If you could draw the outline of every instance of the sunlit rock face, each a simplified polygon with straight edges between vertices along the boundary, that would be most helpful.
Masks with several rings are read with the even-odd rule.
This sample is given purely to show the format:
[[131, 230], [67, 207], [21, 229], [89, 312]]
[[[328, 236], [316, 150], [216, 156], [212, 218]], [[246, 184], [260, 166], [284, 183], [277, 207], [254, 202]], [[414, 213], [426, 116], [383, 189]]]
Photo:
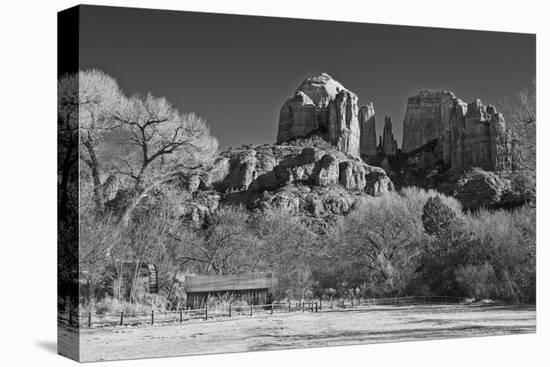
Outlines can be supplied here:
[[359, 111], [360, 139], [360, 152], [362, 156], [368, 156], [366, 157], [376, 156], [378, 152], [377, 149], [377, 139], [375, 121], [375, 111], [374, 107], [372, 103], [364, 106], [359, 107]]
[[223, 152], [214, 163], [210, 173], [209, 182], [218, 192], [246, 192], [250, 194], [266, 191], [276, 190], [286, 185], [295, 184], [325, 187], [331, 187], [340, 186], [347, 190], [364, 192], [370, 195], [378, 196], [393, 190], [393, 185], [382, 168], [370, 166], [358, 158], [352, 158], [335, 148], [327, 149], [321, 149], [308, 146], [304, 147], [285, 145], [276, 145], [272, 146], [256, 146]]
[[512, 140], [511, 133], [506, 127], [503, 116], [491, 105], [485, 106], [477, 99], [468, 105], [465, 111], [462, 105], [454, 111], [456, 115], [452, 118], [450, 126], [451, 136], [448, 149], [450, 158], [451, 167], [454, 172], [461, 172], [476, 167], [486, 170], [504, 173], [510, 172], [512, 167]]
[[423, 90], [418, 94], [408, 98], [406, 112], [403, 124], [403, 132], [402, 153], [408, 153], [422, 146], [435, 139], [437, 139], [444, 135], [445, 131], [449, 131], [449, 123], [454, 103], [456, 98], [452, 92], [444, 91], [439, 91]]
[[327, 74], [324, 73], [305, 79], [296, 91], [293, 97], [286, 101], [281, 107], [277, 137], [277, 143], [288, 141], [315, 133], [321, 136], [341, 151], [355, 157], [360, 156], [360, 131], [358, 117], [358, 99], [356, 94], [348, 90], [340, 83]]
[[468, 104], [455, 96], [452, 92], [444, 91], [432, 91], [426, 90], [408, 99], [406, 114], [404, 119], [402, 153], [411, 153], [429, 143], [435, 143], [434, 153], [436, 160], [440, 160], [450, 166], [451, 172], [458, 173], [477, 167], [490, 171], [509, 172], [512, 166], [512, 144], [511, 133], [506, 127], [503, 116], [492, 105], [486, 106], [478, 99]]

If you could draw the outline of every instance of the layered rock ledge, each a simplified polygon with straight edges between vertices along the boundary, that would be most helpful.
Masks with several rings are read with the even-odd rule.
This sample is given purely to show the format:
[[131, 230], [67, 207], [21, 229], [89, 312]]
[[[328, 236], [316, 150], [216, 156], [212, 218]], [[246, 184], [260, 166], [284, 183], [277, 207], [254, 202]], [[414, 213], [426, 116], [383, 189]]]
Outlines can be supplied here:
[[[359, 159], [346, 154], [320, 139], [308, 139], [305, 143], [301, 140], [286, 144], [246, 146], [221, 153], [208, 169], [186, 175], [181, 181], [187, 191], [203, 198], [208, 193], [208, 200], [217, 197], [219, 202], [228, 202], [248, 205], [251, 209], [257, 208], [280, 207], [293, 212], [303, 212], [316, 217], [346, 214], [360, 197], [378, 196], [394, 190], [393, 184], [383, 169], [369, 165]], [[189, 205], [190, 215], [201, 218], [205, 213], [195, 212], [204, 209], [207, 215], [208, 207], [196, 209], [197, 205]]]

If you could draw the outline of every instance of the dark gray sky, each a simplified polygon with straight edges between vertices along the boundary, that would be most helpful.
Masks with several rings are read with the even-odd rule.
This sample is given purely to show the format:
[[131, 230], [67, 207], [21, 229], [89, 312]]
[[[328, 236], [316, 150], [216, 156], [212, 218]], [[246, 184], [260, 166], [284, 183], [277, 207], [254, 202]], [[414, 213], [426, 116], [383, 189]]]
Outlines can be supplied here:
[[80, 56], [81, 69], [98, 68], [117, 79], [122, 89], [128, 94], [150, 92], [157, 96], [164, 96], [183, 112], [193, 111], [207, 119], [222, 148], [251, 143], [270, 143], [275, 141], [280, 107], [306, 77], [322, 72], [328, 73], [358, 95], [360, 105], [374, 102], [377, 118], [377, 133], [381, 135], [384, 115], [392, 116], [396, 138], [401, 146], [403, 120], [407, 97], [423, 89], [447, 89], [468, 102], [479, 96], [484, 103], [497, 104], [506, 97], [513, 97], [520, 88], [528, 87], [535, 75], [535, 35], [470, 31], [292, 19], [122, 8], [84, 6], [81, 11]]

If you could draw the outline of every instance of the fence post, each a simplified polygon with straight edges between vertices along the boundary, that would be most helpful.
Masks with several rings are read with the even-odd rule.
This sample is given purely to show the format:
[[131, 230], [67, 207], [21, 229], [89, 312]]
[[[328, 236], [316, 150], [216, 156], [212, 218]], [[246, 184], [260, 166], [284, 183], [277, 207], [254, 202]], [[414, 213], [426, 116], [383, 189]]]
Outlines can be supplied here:
[[273, 303], [271, 303], [271, 315], [273, 315]]
[[122, 327], [123, 323], [124, 313], [125, 312], [121, 311], [120, 318], [120, 324]]
[[183, 312], [180, 308], [179, 315], [180, 319], [180, 323], [182, 323], [183, 319]]
[[316, 300], [315, 305], [315, 312], [318, 312], [318, 303]]
[[250, 316], [254, 315], [253, 314], [253, 306], [251, 303], [250, 308]]
[[208, 318], [208, 305], [206, 302], [205, 307], [205, 320], [209, 319]]
[[88, 315], [88, 327], [91, 328], [91, 312], [89, 312]]
[[229, 318], [231, 318], [231, 304], [229, 304]]
[[151, 325], [155, 324], [154, 323], [154, 310], [152, 310], [151, 313]]

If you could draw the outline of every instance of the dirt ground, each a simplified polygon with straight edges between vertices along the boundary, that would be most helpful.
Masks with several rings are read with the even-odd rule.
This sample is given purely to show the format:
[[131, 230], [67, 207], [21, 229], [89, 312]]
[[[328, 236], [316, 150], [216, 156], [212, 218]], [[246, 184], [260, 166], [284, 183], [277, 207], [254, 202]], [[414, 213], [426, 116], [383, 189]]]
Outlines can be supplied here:
[[80, 339], [80, 356], [82, 361], [111, 360], [150, 357], [189, 355], [199, 354], [329, 346], [449, 338], [529, 333], [536, 332], [536, 314], [534, 306], [520, 306], [417, 305], [413, 306], [372, 306], [361, 310], [309, 313], [277, 313], [272, 316], [261, 316], [191, 322], [187, 323], [161, 326], [116, 327], [100, 329], [82, 329]]

